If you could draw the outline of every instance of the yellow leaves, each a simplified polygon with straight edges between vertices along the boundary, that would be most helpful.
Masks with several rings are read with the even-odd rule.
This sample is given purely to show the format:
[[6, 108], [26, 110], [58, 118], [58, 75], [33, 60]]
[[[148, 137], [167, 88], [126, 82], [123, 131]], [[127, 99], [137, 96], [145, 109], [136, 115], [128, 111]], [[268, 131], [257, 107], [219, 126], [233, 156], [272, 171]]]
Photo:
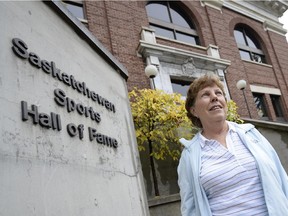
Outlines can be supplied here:
[[128, 94], [131, 102], [131, 109], [135, 127], [138, 146], [139, 151], [145, 150], [149, 140], [152, 142], [153, 148], [151, 154], [154, 158], [163, 160], [168, 156], [175, 160], [179, 158], [181, 149], [177, 130], [180, 126], [189, 128], [191, 125], [186, 115], [185, 107], [184, 105], [185, 101], [181, 99], [181, 94], [168, 94], [161, 90], [143, 89], [139, 90], [135, 89]]
[[227, 120], [235, 122], [241, 124], [244, 122], [240, 117], [238, 113], [237, 114], [238, 107], [234, 101], [231, 100], [227, 102], [228, 109]]

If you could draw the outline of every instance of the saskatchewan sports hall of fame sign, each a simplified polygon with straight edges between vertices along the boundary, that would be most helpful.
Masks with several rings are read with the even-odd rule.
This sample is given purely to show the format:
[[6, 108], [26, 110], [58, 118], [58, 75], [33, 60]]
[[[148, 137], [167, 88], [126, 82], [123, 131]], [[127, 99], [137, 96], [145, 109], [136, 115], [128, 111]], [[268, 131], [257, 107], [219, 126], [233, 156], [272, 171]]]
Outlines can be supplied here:
[[149, 215], [139, 157], [130, 109], [126, 82], [128, 75], [126, 70], [81, 23], [68, 12], [61, 2], [47, 1], [1, 1], [0, 6], [0, 46], [1, 50], [0, 55], [0, 216], [24, 216], [39, 215], [53, 216], [136, 216]]

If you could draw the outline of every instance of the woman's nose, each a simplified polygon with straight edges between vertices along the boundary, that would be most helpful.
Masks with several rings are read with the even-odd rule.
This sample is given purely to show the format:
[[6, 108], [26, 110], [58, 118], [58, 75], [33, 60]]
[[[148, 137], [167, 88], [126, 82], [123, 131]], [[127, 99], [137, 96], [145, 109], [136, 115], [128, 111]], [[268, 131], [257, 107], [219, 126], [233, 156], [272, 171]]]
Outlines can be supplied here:
[[217, 101], [218, 101], [218, 98], [216, 94], [214, 92], [211, 96], [211, 100], [212, 102]]

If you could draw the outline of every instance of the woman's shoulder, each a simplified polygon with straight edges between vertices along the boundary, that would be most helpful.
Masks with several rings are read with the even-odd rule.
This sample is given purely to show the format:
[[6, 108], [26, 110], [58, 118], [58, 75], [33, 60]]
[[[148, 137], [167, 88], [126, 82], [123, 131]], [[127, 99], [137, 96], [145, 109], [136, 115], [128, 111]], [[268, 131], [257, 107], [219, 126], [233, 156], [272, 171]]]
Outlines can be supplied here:
[[[245, 137], [251, 137], [248, 139], [252, 140], [257, 143], [258, 142], [259, 144], [260, 140], [263, 141], [265, 140], [266, 142], [266, 139], [253, 124], [247, 123], [243, 124], [239, 124], [232, 122], [229, 123], [233, 124], [235, 129], [241, 137], [241, 135], [245, 135]], [[263, 143], [262, 144], [263, 146]]]
[[199, 133], [197, 133], [192, 139], [188, 140], [184, 138], [182, 138], [179, 140], [181, 144], [185, 147], [185, 149], [189, 150], [193, 148], [193, 147], [197, 145], [195, 144], [199, 142]]
[[228, 124], [233, 126], [236, 130], [240, 130], [245, 133], [248, 133], [246, 132], [250, 131], [256, 127], [252, 124], [250, 123], [239, 124], [234, 122], [232, 122], [228, 121]]

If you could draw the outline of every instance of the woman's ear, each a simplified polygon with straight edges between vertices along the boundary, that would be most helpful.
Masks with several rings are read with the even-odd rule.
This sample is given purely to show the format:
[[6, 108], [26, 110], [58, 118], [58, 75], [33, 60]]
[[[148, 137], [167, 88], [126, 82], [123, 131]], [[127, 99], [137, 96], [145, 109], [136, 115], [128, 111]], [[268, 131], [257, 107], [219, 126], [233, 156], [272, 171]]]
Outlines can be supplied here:
[[197, 117], [197, 115], [195, 111], [195, 108], [193, 107], [190, 108], [190, 112], [193, 116]]

